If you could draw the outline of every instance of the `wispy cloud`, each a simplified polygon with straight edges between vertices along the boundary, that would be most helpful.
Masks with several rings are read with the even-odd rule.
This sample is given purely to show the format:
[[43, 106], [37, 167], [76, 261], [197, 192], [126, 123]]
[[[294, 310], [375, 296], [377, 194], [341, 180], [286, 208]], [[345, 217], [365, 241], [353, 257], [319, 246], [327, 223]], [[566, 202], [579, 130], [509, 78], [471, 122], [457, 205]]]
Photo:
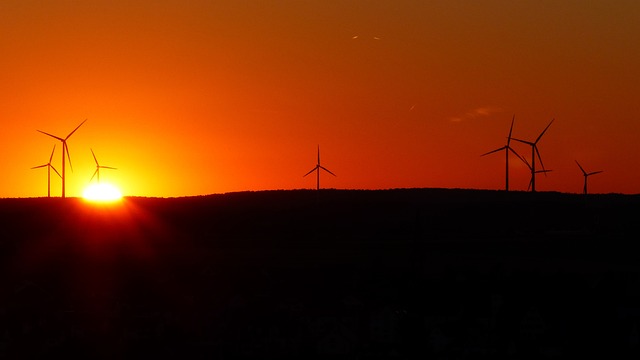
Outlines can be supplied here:
[[452, 122], [460, 122], [473, 119], [490, 116], [495, 113], [499, 113], [505, 111], [499, 107], [486, 106], [482, 106], [484, 107], [479, 107], [471, 110], [462, 115], [451, 117], [448, 119]]

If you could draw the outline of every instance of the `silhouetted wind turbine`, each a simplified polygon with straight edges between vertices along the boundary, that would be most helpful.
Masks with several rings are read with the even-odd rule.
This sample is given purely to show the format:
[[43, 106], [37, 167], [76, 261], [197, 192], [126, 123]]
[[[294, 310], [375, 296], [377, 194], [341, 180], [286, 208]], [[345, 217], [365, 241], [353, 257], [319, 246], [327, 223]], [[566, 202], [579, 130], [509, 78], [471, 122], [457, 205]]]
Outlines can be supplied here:
[[333, 175], [333, 176], [337, 176], [329, 170], [322, 166], [321, 167], [320, 160], [320, 154], [319, 145], [318, 147], [318, 152], [317, 165], [310, 171], [303, 176], [304, 177], [305, 177], [315, 171], [317, 172], [317, 190], [321, 189], [320, 188], [320, 171], [321, 169]]
[[96, 164], [96, 169], [90, 180], [91, 182], [93, 179], [97, 174], [97, 181], [99, 184], [100, 180], [100, 169], [108, 169], [117, 170], [117, 169], [113, 167], [103, 166], [100, 165], [92, 149], [90, 149], [93, 156], [94, 160]]
[[37, 131], [54, 138], [62, 142], [62, 176], [61, 174], [62, 182], [62, 198], [66, 198], [65, 185], [66, 180], [65, 165], [65, 152], [68, 159], [71, 169], [73, 172], [67, 141], [71, 135], [77, 131], [79, 127], [85, 123], [88, 120], [86, 119], [75, 128], [72, 132], [67, 135], [64, 139], [48, 133], [38, 130]]
[[[552, 172], [552, 170], [544, 169], [542, 170], [535, 170], [535, 174], [542, 173], [544, 173], [546, 177], [546, 174], [546, 173], [551, 172]], [[534, 181], [532, 176], [529, 183], [527, 190], [528, 192], [532, 187], [532, 185]], [[524, 159], [523, 160], [525, 163], [529, 168], [531, 171], [532, 167], [531, 164]]]
[[518, 157], [518, 158], [526, 163], [526, 162], [514, 149], [510, 147], [510, 142], [512, 138], [511, 136], [515, 118], [515, 114], [512, 119], [511, 127], [510, 128], [509, 135], [507, 139], [507, 144], [504, 146], [494, 150], [481, 155], [481, 156], [485, 156], [496, 152], [504, 150], [505, 152], [506, 175], [505, 176], [505, 190], [509, 192], [509, 153], [510, 151]]
[[48, 197], [51, 197], [50, 186], [50, 172], [52, 168], [56, 174], [60, 177], [62, 178], [62, 177], [59, 172], [55, 169], [51, 163], [55, 150], [55, 144], [54, 146], [48, 163], [38, 166], [33, 167], [30, 169], [35, 169], [40, 168], [47, 167], [48, 175]]
[[554, 119], [552, 120], [539, 135], [534, 142], [525, 141], [520, 139], [513, 138], [513, 140], [520, 141], [518, 142], [524, 143], [531, 146], [532, 150], [530, 169], [531, 169], [531, 191], [535, 193], [535, 175], [539, 172], [535, 170], [535, 158], [537, 154], [539, 160], [542, 167], [543, 171], [538, 171], [546, 173], [537, 145], [540, 140], [549, 127], [553, 123]]
[[576, 164], [578, 165], [584, 176], [584, 181], [583, 194], [587, 195], [587, 180], [588, 176], [594, 175], [600, 173], [604, 172], [602, 171], [598, 171], [587, 173], [580, 164], [579, 164], [576, 159]]
[[[546, 170], [536, 170], [535, 173], [545, 173], [545, 174], [552, 171], [553, 170], [549, 170], [545, 169]], [[534, 183], [533, 177], [532, 177], [528, 186], [527, 190], [530, 190], [532, 187], [533, 181]]]

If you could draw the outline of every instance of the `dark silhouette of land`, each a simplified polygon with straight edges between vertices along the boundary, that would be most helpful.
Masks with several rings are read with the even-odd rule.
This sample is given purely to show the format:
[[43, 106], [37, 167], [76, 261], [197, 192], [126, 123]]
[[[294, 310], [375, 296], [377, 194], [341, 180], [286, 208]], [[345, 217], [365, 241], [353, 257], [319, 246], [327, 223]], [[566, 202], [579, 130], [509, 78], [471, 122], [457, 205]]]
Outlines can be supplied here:
[[640, 340], [639, 211], [640, 196], [611, 194], [605, 195], [430, 189], [402, 189], [378, 191], [314, 190], [248, 192], [185, 198], [126, 198], [121, 206], [94, 206], [77, 199], [0, 199], [0, 358], [51, 357], [61, 355], [88, 358], [242, 358], [316, 359], [445, 358], [563, 358], [589, 355], [612, 358], [637, 357]]

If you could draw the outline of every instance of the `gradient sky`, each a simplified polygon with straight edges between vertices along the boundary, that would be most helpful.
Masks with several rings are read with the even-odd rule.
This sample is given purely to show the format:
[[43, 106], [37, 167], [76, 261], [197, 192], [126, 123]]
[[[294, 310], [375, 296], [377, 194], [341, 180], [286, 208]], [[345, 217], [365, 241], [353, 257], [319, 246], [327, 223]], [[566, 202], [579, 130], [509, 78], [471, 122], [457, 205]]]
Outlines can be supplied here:
[[[554, 117], [555, 121], [539, 144], [545, 166], [554, 171], [536, 181], [539, 191], [581, 192], [583, 176], [573, 160], [578, 160], [588, 171], [605, 170], [589, 180], [590, 192], [640, 193], [640, 1], [428, 1], [424, 0], [334, 1], [89, 1], [2, 0], [0, 6], [0, 164], [4, 173], [0, 181], [0, 197], [46, 196], [46, 170], [29, 168], [46, 163], [55, 141], [35, 131], [40, 130], [64, 136], [86, 118], [87, 122], [69, 141], [74, 170], [67, 179], [67, 196], [80, 196], [95, 169], [89, 148], [93, 148], [101, 163], [119, 170], [101, 172], [103, 180], [119, 186], [125, 195], [178, 196], [249, 190], [314, 188], [315, 177], [301, 177], [315, 166], [317, 144], [321, 146], [322, 164], [339, 176], [322, 176], [322, 186], [349, 189], [417, 187], [500, 189], [504, 188], [504, 155], [479, 156], [505, 144], [511, 118], [515, 114], [514, 136], [532, 141]], [[528, 168], [512, 159], [512, 190], [526, 190], [529, 180]], [[531, 153], [524, 144], [513, 145], [527, 159]], [[60, 179], [53, 179], [52, 195], [60, 195]], [[60, 169], [59, 146], [53, 164]]]

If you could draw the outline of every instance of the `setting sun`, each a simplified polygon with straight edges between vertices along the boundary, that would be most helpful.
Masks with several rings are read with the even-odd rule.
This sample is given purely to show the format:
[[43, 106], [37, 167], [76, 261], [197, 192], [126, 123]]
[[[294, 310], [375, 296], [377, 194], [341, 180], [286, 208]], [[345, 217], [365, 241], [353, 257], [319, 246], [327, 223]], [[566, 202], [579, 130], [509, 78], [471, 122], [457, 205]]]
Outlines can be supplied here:
[[122, 197], [120, 190], [114, 186], [110, 184], [104, 183], [98, 184], [91, 184], [84, 190], [83, 194], [83, 198], [89, 201], [100, 202], [108, 202], [119, 201]]

